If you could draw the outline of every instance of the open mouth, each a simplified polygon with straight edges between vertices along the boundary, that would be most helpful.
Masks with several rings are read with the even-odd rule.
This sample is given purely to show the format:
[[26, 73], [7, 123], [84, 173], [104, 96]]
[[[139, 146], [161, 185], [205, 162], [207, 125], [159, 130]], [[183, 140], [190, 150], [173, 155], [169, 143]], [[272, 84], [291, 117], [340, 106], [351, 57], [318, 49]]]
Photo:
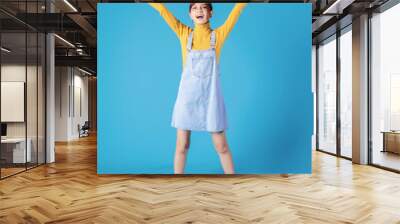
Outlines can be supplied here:
[[205, 17], [201, 15], [200, 16], [196, 16], [197, 19], [203, 19]]

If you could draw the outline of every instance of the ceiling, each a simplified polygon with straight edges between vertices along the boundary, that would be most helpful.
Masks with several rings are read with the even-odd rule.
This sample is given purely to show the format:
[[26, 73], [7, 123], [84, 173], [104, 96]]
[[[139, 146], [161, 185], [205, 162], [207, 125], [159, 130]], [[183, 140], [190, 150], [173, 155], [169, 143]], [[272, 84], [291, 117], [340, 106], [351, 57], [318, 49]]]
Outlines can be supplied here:
[[[30, 32], [54, 32], [58, 35], [55, 39], [56, 49], [56, 65], [78, 66], [96, 72], [97, 42], [97, 24], [96, 5], [100, 2], [140, 2], [132, 0], [47, 0], [47, 6], [45, 0], [0, 0], [0, 22], [2, 33], [2, 45], [13, 49], [14, 54], [19, 54], [23, 55], [25, 50], [25, 40], [24, 35], [26, 28]], [[312, 3], [313, 13], [312, 21], [313, 39], [313, 44], [318, 42], [334, 33], [338, 27], [350, 24], [353, 16], [356, 16], [361, 13], [376, 8], [388, 0], [282, 0], [256, 1], [251, 2], [267, 2], [274, 3], [278, 2], [289, 3]], [[28, 53], [33, 52], [36, 47], [35, 43], [29, 43], [27, 49]], [[188, 2], [183, 0], [171, 0], [170, 2]], [[212, 1], [215, 2], [227, 2], [222, 0]]]

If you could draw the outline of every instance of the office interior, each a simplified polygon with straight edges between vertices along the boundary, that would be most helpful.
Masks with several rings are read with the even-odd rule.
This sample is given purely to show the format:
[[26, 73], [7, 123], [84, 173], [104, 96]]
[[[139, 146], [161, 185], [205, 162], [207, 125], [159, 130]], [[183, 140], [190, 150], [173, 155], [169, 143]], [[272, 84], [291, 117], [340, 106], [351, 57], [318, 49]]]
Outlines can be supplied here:
[[[0, 2], [1, 76], [1, 116], [0, 175], [1, 179], [20, 173], [41, 165], [55, 162], [55, 142], [64, 142], [78, 139], [87, 134], [89, 126], [92, 133], [96, 133], [97, 118], [95, 117], [96, 111], [96, 31], [82, 15], [65, 15], [61, 18], [61, 13], [77, 12], [68, 2], [58, 1], [7, 1]], [[96, 2], [92, 1], [79, 5], [79, 10], [91, 13], [91, 23], [95, 22], [95, 12]], [[88, 32], [73, 21], [81, 20], [94, 30], [94, 34]]]
[[[10, 179], [22, 175], [29, 175], [29, 170], [57, 163], [58, 146], [97, 136], [97, 68], [96, 64], [97, 34], [96, 5], [100, 3], [127, 2], [110, 0], [1, 0], [0, 5], [0, 38], [1, 54], [0, 58], [1, 106], [0, 182], [6, 182]], [[312, 26], [312, 68], [314, 103], [314, 122], [313, 151], [352, 162], [354, 166], [359, 165], [374, 167], [377, 172], [384, 172], [400, 173], [400, 64], [398, 60], [400, 56], [400, 2], [395, 0], [310, 0], [298, 1], [293, 2], [312, 4], [313, 13]], [[269, 3], [281, 2], [277, 0]]]
[[[374, 10], [369, 10], [367, 14], [359, 16], [358, 19], [365, 17], [365, 21], [356, 21], [348, 15], [341, 19], [337, 29], [329, 32], [329, 28], [321, 33], [319, 37], [313, 39], [314, 44], [313, 53], [315, 74], [317, 82], [316, 87], [316, 137], [316, 150], [354, 161], [353, 156], [359, 156], [352, 145], [356, 139], [352, 139], [354, 132], [353, 121], [363, 122], [365, 151], [364, 163], [386, 169], [396, 171], [400, 170], [399, 143], [399, 108], [400, 104], [399, 79], [399, 67], [396, 61], [400, 47], [396, 40], [400, 35], [396, 27], [400, 18], [400, 5], [389, 2], [381, 5]], [[351, 102], [358, 97], [363, 97], [361, 114], [353, 111], [353, 106], [360, 106]], [[365, 77], [354, 77], [358, 69], [364, 69]], [[365, 63], [363, 68], [353, 67], [359, 63]], [[358, 26], [355, 34], [354, 23]], [[356, 40], [363, 34], [362, 40]], [[355, 57], [363, 57], [361, 61]], [[354, 84], [351, 82], [363, 82]]]
[[[96, 106], [96, 7], [97, 1], [46, 1], [9, 1], [1, 1], [1, 100], [1, 129], [2, 133], [1, 156], [1, 178], [44, 164], [54, 162], [54, 142], [68, 141], [78, 139], [81, 128], [85, 123], [90, 124], [90, 130], [94, 135], [97, 129]], [[313, 139], [313, 149], [347, 159], [352, 160], [352, 126], [353, 116], [360, 116], [352, 111], [353, 88], [354, 56], [353, 51], [355, 40], [352, 21], [363, 17], [366, 28], [360, 31], [367, 39], [363, 50], [368, 60], [364, 62], [368, 81], [364, 87], [366, 91], [367, 127], [368, 136], [364, 140], [369, 142], [364, 163], [396, 171], [400, 171], [400, 82], [400, 68], [397, 60], [400, 49], [398, 41], [400, 34], [396, 28], [400, 17], [400, 5], [389, 2], [367, 3], [354, 2], [346, 6], [338, 16], [328, 12], [319, 16], [313, 16], [313, 91], [315, 99], [315, 129]], [[324, 1], [312, 2], [314, 12], [332, 4]]]

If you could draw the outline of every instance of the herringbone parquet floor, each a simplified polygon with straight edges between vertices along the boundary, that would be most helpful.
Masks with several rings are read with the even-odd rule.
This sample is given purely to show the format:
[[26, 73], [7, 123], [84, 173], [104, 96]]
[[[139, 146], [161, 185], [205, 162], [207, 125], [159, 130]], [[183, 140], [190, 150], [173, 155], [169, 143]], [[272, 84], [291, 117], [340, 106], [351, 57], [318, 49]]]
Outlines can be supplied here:
[[277, 175], [239, 175], [231, 177], [221, 176], [137, 176], [132, 175], [100, 176], [96, 175], [96, 137], [90, 137], [83, 140], [56, 145], [56, 163], [39, 167], [24, 173], [0, 181], [0, 223], [211, 223], [215, 224], [224, 223], [366, 223], [377, 224], [400, 223], [400, 175], [368, 166], [353, 165], [351, 162], [318, 152], [313, 152], [313, 175], [291, 175], [287, 176]]

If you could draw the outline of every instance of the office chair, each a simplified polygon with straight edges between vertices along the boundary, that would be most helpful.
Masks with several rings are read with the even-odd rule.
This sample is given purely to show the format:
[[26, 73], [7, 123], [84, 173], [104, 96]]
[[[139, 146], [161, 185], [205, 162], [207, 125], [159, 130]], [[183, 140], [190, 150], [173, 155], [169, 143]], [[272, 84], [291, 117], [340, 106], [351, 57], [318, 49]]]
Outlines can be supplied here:
[[80, 125], [78, 124], [79, 138], [82, 137], [87, 137], [89, 134], [90, 124], [89, 126], [89, 121], [85, 121], [84, 125], [80, 127]]

